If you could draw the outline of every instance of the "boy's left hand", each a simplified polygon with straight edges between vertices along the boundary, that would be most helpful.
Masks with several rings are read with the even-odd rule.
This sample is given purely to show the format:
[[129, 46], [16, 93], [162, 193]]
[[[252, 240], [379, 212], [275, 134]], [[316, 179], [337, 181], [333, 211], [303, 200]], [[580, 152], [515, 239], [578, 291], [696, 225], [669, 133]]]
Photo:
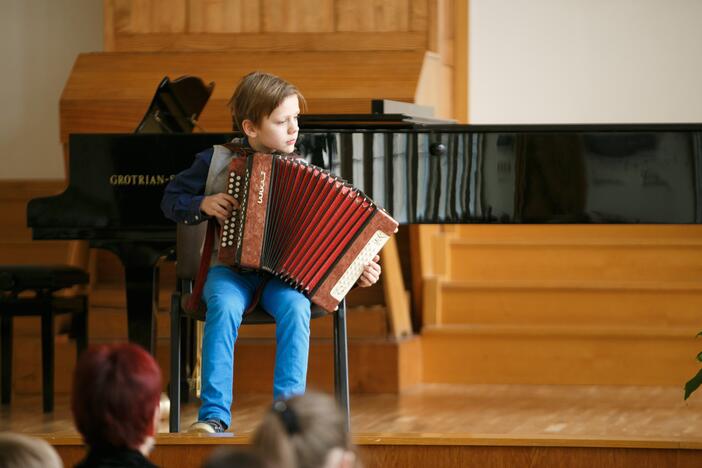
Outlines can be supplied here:
[[377, 262], [379, 261], [379, 257], [377, 254], [370, 263], [366, 265], [363, 272], [356, 283], [360, 287], [367, 287], [375, 284], [378, 280], [381, 273], [381, 267]]

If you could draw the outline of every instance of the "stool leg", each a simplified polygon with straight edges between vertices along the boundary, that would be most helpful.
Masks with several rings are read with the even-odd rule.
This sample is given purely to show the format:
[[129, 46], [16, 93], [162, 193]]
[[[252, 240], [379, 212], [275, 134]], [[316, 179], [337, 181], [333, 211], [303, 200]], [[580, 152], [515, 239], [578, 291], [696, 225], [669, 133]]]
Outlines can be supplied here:
[[1, 402], [5, 405], [9, 404], [11, 400], [11, 386], [12, 364], [12, 352], [13, 318], [9, 313], [1, 314], [0, 334], [2, 341], [1, 347], [2, 359], [0, 366], [1, 368]]
[[171, 340], [170, 347], [170, 373], [169, 394], [170, 404], [169, 427], [169, 432], [179, 432], [180, 427], [180, 412], [181, 400], [180, 396], [181, 364], [181, 334], [180, 327], [181, 323], [180, 310], [180, 294], [172, 294], [171, 303], [171, 325], [170, 336]]
[[43, 398], [43, 411], [46, 413], [53, 411], [54, 369], [54, 336], [53, 332], [54, 326], [54, 312], [50, 306], [43, 312], [41, 321], [42, 337], [42, 376]]
[[340, 302], [338, 309], [334, 314], [334, 361], [335, 393], [337, 401], [342, 411], [345, 415], [347, 431], [350, 431], [350, 409], [348, 379], [347, 335], [346, 316], [346, 306], [345, 299]]
[[88, 340], [88, 328], [87, 324], [88, 318], [88, 299], [86, 295], [81, 298], [82, 302], [80, 311], [74, 313], [73, 316], [72, 327], [74, 331], [75, 335], [77, 358], [79, 358], [82, 352], [86, 349]]

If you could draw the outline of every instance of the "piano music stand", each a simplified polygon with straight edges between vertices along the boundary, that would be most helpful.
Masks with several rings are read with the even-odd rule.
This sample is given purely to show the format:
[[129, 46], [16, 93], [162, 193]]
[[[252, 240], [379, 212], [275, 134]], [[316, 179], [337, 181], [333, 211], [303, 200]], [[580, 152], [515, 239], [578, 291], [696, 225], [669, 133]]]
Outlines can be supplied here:
[[[184, 353], [187, 360], [192, 357], [193, 349], [183, 353], [183, 345], [188, 346], [193, 342], [187, 335], [182, 333], [181, 321], [185, 319], [205, 321], [206, 307], [202, 301], [198, 309], [190, 312], [185, 306], [188, 302], [199, 267], [200, 247], [204, 239], [207, 223], [196, 225], [186, 225], [178, 223], [177, 227], [176, 264], [177, 287], [171, 298], [171, 313], [170, 380], [169, 389], [170, 409], [169, 432], [179, 432], [180, 426], [181, 378], [181, 359]], [[345, 298], [334, 313], [333, 345], [334, 349], [334, 383], [336, 399], [345, 416], [347, 431], [350, 425], [350, 413], [348, 375], [346, 310]], [[250, 313], [243, 317], [242, 324], [275, 324], [274, 318], [258, 306]], [[311, 312], [311, 319], [327, 316], [327, 312], [313, 304]]]
[[206, 85], [200, 78], [192, 76], [182, 76], [172, 81], [166, 76], [159, 84], [146, 113], [137, 127], [134, 133], [191, 133], [197, 125], [197, 120], [209, 99], [214, 89], [214, 81]]

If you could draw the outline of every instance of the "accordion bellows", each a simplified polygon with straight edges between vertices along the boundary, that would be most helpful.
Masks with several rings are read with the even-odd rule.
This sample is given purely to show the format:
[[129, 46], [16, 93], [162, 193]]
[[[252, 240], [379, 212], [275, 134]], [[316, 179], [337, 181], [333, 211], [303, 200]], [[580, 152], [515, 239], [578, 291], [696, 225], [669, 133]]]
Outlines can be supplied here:
[[398, 223], [360, 191], [327, 171], [302, 161], [279, 155], [255, 153], [232, 158], [230, 165], [227, 192], [239, 201], [240, 205], [225, 222], [221, 232], [218, 258], [220, 262], [242, 268], [263, 270], [271, 273], [307, 295], [311, 301], [332, 312], [359, 278], [365, 266], [380, 250], [397, 228]]

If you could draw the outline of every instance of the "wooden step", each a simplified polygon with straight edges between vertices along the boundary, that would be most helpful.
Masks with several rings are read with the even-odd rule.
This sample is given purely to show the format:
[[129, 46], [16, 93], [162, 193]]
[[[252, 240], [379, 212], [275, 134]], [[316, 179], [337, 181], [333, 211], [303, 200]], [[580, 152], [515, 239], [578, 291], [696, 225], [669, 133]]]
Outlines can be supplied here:
[[3, 228], [0, 237], [0, 241], [29, 241], [31, 237], [31, 232], [27, 225], [27, 203], [34, 198], [50, 196], [62, 192], [66, 183], [62, 180], [50, 180], [0, 180], [0, 211], [3, 217]]
[[532, 280], [589, 279], [626, 281], [649, 280], [694, 280], [702, 276], [702, 271], [696, 263], [702, 256], [702, 226], [692, 225], [446, 225], [436, 240], [448, 244], [438, 250], [445, 253], [447, 264], [446, 271], [453, 280], [503, 280], [528, 278]]
[[522, 280], [500, 281], [447, 281], [439, 281], [441, 294], [438, 323], [445, 324], [560, 325], [611, 326], [688, 327], [702, 327], [702, 283], [685, 281], [669, 282], [637, 282], [587, 281], [538, 281]]
[[615, 243], [611, 241], [580, 243], [564, 239], [557, 243], [553, 242], [535, 244], [527, 242], [519, 243], [479, 242], [462, 239], [449, 240], [449, 278], [460, 280], [516, 280], [526, 278], [533, 280], [589, 280], [596, 279], [604, 281], [674, 281], [682, 279], [690, 281], [702, 281], [702, 242], [695, 241], [672, 243], [657, 240]]
[[[124, 282], [124, 269], [118, 257], [110, 252], [102, 250], [96, 250], [96, 281], [100, 283], [98, 287], [123, 288]], [[381, 280], [373, 286], [366, 288], [355, 288], [348, 293], [347, 298], [347, 303], [349, 307], [360, 306], [368, 306], [384, 304], [384, 297], [382, 275]], [[162, 290], [171, 291], [176, 287], [176, 262], [166, 261], [159, 262], [159, 282]]]
[[[90, 337], [103, 338], [120, 338], [127, 335], [120, 332], [126, 329], [126, 298], [124, 290], [120, 285], [108, 284], [102, 284], [94, 289], [90, 297], [90, 314], [89, 321]], [[348, 336], [354, 338], [379, 338], [384, 339], [388, 334], [387, 314], [384, 306], [355, 306], [347, 308], [347, 318]], [[170, 337], [170, 300], [171, 290], [162, 287], [159, 294], [158, 337]], [[240, 330], [240, 336], [244, 338], [253, 338], [274, 337], [275, 325], [244, 326]], [[330, 337], [332, 332], [332, 325], [333, 315], [311, 321], [311, 337]]]
[[0, 263], [5, 264], [32, 265], [61, 264], [65, 264], [68, 256], [69, 242], [65, 241], [34, 241], [24, 240], [12, 241], [0, 240]]
[[702, 225], [638, 225], [606, 224], [600, 225], [564, 224], [523, 224], [519, 225], [509, 224], [457, 224], [455, 225], [443, 225], [443, 232], [462, 239], [477, 241], [493, 242], [542, 243], [557, 243], [565, 240], [571, 242], [599, 242], [603, 240], [620, 242], [633, 240], [675, 242], [683, 241], [692, 242], [702, 242]]
[[[702, 464], [702, 446], [696, 438], [689, 442], [678, 438], [644, 437], [628, 434], [623, 437], [613, 437], [606, 432], [605, 425], [593, 415], [588, 418], [597, 429], [596, 434], [607, 434], [565, 437], [552, 430], [544, 435], [522, 435], [507, 431], [488, 433], [469, 431], [453, 431], [453, 420], [472, 419], [475, 411], [483, 417], [503, 423], [512, 422], [520, 429], [531, 426], [524, 420], [526, 410], [522, 407], [502, 417], [503, 411], [479, 405], [471, 401], [476, 407], [473, 413], [461, 407], [461, 412], [447, 419], [436, 418], [429, 405], [429, 417], [450, 424], [439, 431], [426, 431], [418, 416], [391, 411], [388, 415], [375, 409], [363, 411], [360, 417], [354, 414], [354, 435], [352, 439], [362, 465], [368, 468], [440, 467], [445, 468], [506, 467], [581, 467], [616, 468], [645, 467], [697, 468]], [[236, 428], [234, 434], [218, 434], [214, 437], [188, 434], [159, 434], [156, 438], [155, 449], [149, 458], [152, 463], [171, 468], [187, 468], [203, 465], [217, 449], [241, 450], [251, 443], [251, 430], [241, 432]], [[40, 434], [42, 438], [54, 446], [65, 466], [75, 466], [85, 458], [84, 441], [77, 435]], [[417, 420], [411, 431], [395, 432], [386, 430], [369, 432], [356, 429], [359, 425], [355, 418], [363, 420], [379, 418], [378, 425], [388, 426], [393, 421]], [[613, 419], [620, 413], [615, 409], [602, 419]], [[564, 410], [565, 417], [570, 418], [574, 411]], [[555, 428], [569, 425], [564, 423], [554, 423]], [[352, 414], [358, 406], [352, 403]], [[424, 398], [433, 402], [440, 398]], [[578, 427], [590, 425], [578, 423]]]
[[[387, 313], [384, 306], [361, 306], [347, 309], [347, 334], [350, 339], [385, 339], [388, 335]], [[333, 334], [333, 316], [331, 314], [311, 321], [311, 338], [331, 338]], [[275, 338], [275, 324], [269, 325], [242, 326], [239, 331], [239, 337], [244, 339], [249, 338]]]
[[[350, 339], [349, 344], [349, 383], [350, 391], [358, 393], [397, 393], [422, 381], [421, 354], [421, 342], [417, 336], [404, 339]], [[241, 393], [272, 392], [272, 387], [275, 347], [272, 340], [247, 339], [238, 342], [235, 358], [235, 390]], [[331, 339], [316, 339], [311, 341], [308, 374], [308, 387], [329, 392], [333, 391], [333, 348]]]
[[659, 330], [648, 327], [615, 327], [553, 326], [444, 325], [433, 327], [426, 327], [422, 334], [424, 383], [537, 384], [647, 385], [666, 385], [679, 386], [682, 399], [682, 388], [685, 382], [696, 373], [699, 365], [695, 358], [702, 344], [695, 336], [700, 327], [671, 327]]
[[[93, 254], [95, 261], [95, 281], [101, 285], [112, 287], [123, 287], [125, 281], [124, 276], [124, 267], [118, 256], [112, 252], [101, 249], [94, 249]], [[175, 272], [176, 266], [175, 262], [162, 260], [158, 263], [159, 273], [159, 283], [161, 288], [171, 290], [175, 288], [176, 284], [176, 276]]]
[[[127, 324], [126, 311], [123, 307], [112, 305], [111, 301], [120, 302], [118, 298], [111, 297], [103, 292], [99, 297], [100, 303], [91, 302], [88, 321], [89, 335], [89, 340], [126, 340], [127, 334]], [[388, 335], [387, 313], [383, 306], [376, 306], [366, 307], [362, 306], [347, 309], [347, 334], [350, 339], [385, 339]], [[18, 338], [35, 337], [40, 337], [40, 317], [16, 317], [14, 321], [14, 336]], [[275, 324], [266, 325], [250, 325], [242, 326], [239, 331], [239, 337], [243, 339], [250, 338], [275, 338]], [[333, 333], [333, 315], [311, 320], [311, 338], [331, 338]], [[157, 317], [157, 336], [161, 338], [168, 338], [170, 334], [170, 313], [162, 300]], [[56, 331], [67, 325], [67, 319], [60, 315], [56, 321]]]
[[[398, 341], [393, 339], [349, 339], [349, 378], [351, 392], [363, 393], [395, 393], [421, 382], [421, 344], [418, 336]], [[275, 353], [275, 341], [270, 339], [242, 339], [237, 342], [235, 357], [235, 393], [255, 393], [272, 391], [272, 383]], [[37, 394], [41, 392], [41, 354], [40, 339], [35, 336], [13, 341], [13, 391], [17, 394]], [[311, 340], [308, 379], [308, 387], [328, 391], [333, 390], [333, 353], [331, 340], [322, 338]], [[70, 393], [72, 375], [75, 364], [75, 343], [62, 337], [56, 340], [55, 379], [55, 393]], [[158, 338], [156, 356], [163, 373], [164, 389], [169, 379], [169, 342], [167, 338]], [[91, 343], [125, 342], [125, 340], [100, 340]]]
[[[95, 286], [91, 292], [90, 299], [90, 307], [126, 310], [126, 292], [122, 284], [117, 284], [103, 283]], [[172, 288], [165, 287], [161, 287], [158, 296], [159, 310], [167, 311], [170, 306], [170, 299], [172, 292]]]

